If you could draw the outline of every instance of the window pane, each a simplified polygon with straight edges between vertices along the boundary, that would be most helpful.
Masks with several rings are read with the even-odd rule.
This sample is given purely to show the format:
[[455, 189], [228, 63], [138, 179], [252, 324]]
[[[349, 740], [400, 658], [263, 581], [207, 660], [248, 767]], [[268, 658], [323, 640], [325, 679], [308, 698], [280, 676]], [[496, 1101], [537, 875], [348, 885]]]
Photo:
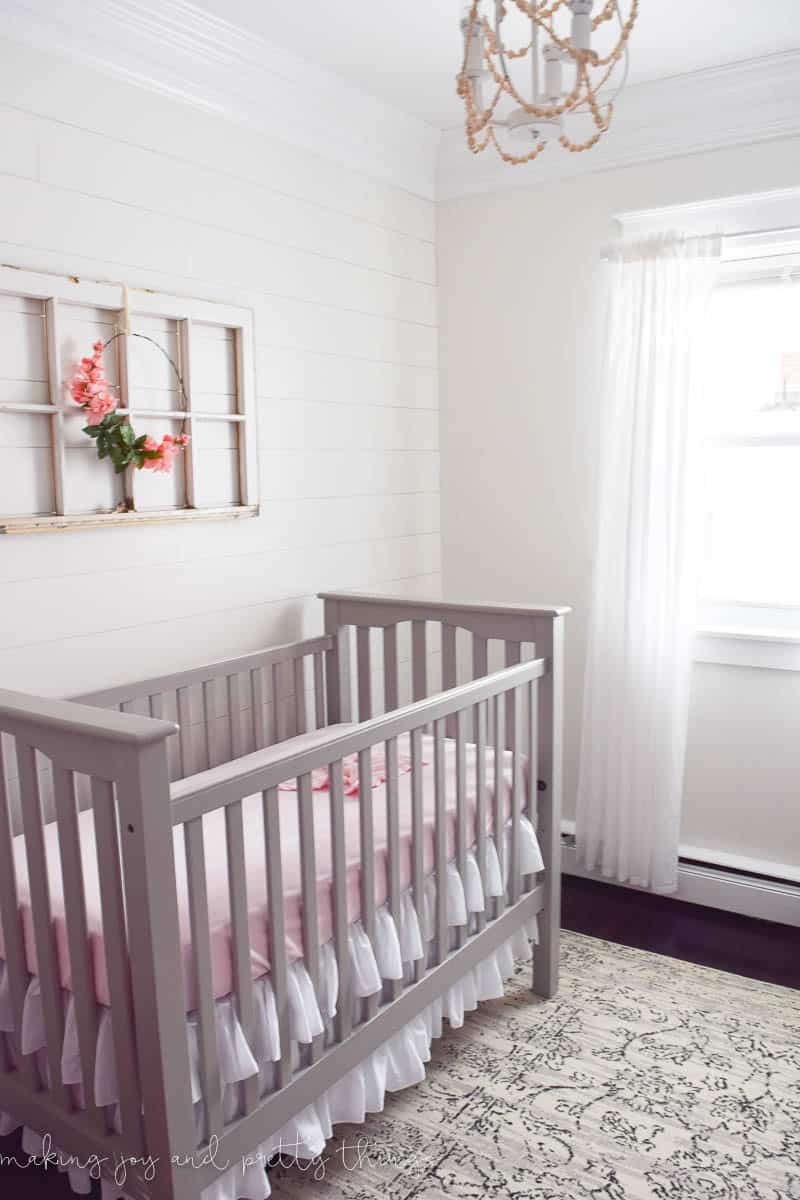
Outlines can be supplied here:
[[800, 432], [800, 283], [778, 282], [724, 285], [716, 294], [712, 305], [710, 348], [710, 381], [711, 403], [708, 415], [711, 433], [753, 433]]
[[193, 448], [196, 478], [196, 503], [198, 507], [214, 507], [241, 504], [238, 469], [239, 457], [238, 445], [239, 427], [233, 422], [205, 420], [194, 420], [193, 425]]
[[46, 416], [26, 413], [0, 413], [0, 514], [8, 516], [17, 515], [35, 515], [52, 513], [54, 508], [52, 483], [50, 418]]
[[44, 314], [43, 301], [0, 294], [0, 390], [5, 403], [49, 403]]
[[707, 598], [771, 605], [800, 603], [800, 446], [768, 446], [726, 447], [709, 452], [707, 481], [710, 516], [703, 592]]
[[[185, 466], [184, 452], [180, 451], [176, 457], [169, 472], [159, 471], [147, 468], [133, 470], [133, 493], [137, 511], [157, 511], [186, 507]], [[137, 434], [147, 434], [160, 444], [166, 433], [174, 437], [183, 432], [189, 432], [181, 419], [147, 417], [136, 421], [135, 427]]]
[[[160, 411], [181, 410], [185, 407], [178, 378], [169, 360], [179, 368], [177, 322], [165, 318], [136, 314], [132, 319], [131, 328], [134, 335], [128, 339], [127, 349], [129, 374], [128, 385], [128, 402], [132, 410]], [[144, 419], [138, 422], [134, 419], [134, 426], [145, 425]]]
[[219, 413], [235, 413], [237, 409], [237, 384], [235, 358], [235, 346], [233, 330], [195, 321], [192, 328], [192, 405], [195, 410]]

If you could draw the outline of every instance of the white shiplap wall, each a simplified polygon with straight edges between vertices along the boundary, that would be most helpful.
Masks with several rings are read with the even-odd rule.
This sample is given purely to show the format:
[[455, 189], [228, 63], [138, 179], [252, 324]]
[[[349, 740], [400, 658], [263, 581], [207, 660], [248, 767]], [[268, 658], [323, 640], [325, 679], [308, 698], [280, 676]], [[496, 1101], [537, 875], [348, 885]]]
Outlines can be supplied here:
[[216, 117], [11, 42], [0, 42], [0, 261], [32, 269], [100, 278], [253, 307], [256, 334], [261, 516], [252, 520], [99, 531], [10, 536], [0, 540], [0, 686], [57, 695], [78, 692], [315, 633], [322, 627], [317, 590], [344, 587], [437, 594], [440, 582], [436, 281], [433, 204]]

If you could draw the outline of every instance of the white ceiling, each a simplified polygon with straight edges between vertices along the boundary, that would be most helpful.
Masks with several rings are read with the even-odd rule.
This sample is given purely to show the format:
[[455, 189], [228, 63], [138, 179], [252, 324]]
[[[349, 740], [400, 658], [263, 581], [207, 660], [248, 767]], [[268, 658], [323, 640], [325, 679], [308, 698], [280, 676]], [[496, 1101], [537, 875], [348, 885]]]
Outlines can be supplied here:
[[[339, 5], [327, 0], [198, 0], [202, 8], [326, 69], [381, 99], [442, 129], [460, 123], [463, 109], [455, 93], [455, 76], [460, 65], [461, 47], [459, 21], [463, 0], [351, 0]], [[800, 48], [800, 0], [640, 0], [640, 14], [631, 41], [629, 83], [634, 84]], [[629, 10], [629, 0], [623, 0], [623, 11]]]

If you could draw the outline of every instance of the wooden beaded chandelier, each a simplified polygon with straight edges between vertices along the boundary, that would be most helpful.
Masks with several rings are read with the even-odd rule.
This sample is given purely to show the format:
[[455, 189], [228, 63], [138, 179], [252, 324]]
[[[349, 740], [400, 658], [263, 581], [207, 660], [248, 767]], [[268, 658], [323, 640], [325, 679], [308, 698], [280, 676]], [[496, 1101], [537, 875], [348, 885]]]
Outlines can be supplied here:
[[[467, 0], [461, 22], [464, 39], [464, 58], [457, 79], [457, 91], [465, 102], [467, 142], [472, 153], [479, 153], [491, 144], [505, 162], [517, 164], [531, 161], [541, 153], [548, 141], [556, 140], [573, 153], [593, 147], [610, 126], [614, 102], [627, 77], [629, 38], [637, 16], [639, 0], [610, 0], [593, 16], [593, 0]], [[627, 4], [627, 15], [623, 15], [621, 4]]]

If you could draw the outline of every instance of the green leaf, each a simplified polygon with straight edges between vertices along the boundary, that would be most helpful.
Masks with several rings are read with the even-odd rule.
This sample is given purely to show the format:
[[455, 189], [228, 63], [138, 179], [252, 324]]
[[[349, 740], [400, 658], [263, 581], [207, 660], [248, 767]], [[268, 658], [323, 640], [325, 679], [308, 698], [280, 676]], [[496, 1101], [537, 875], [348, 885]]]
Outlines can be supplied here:
[[124, 443], [129, 446], [133, 444], [135, 439], [134, 431], [130, 425], [127, 424], [120, 427], [120, 435]]

